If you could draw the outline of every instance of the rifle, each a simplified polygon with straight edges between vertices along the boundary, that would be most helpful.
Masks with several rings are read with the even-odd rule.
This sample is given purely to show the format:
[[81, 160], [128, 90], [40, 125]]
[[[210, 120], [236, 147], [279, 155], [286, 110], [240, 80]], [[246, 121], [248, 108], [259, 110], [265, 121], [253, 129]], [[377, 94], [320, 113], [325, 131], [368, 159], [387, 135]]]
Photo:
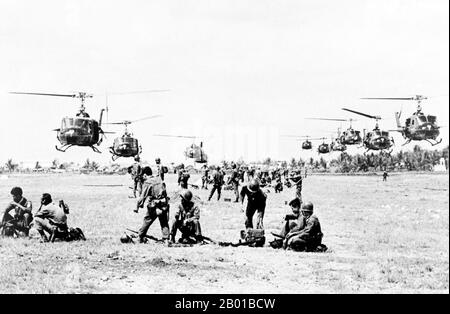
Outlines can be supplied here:
[[[145, 238], [152, 240], [159, 243], [161, 242], [165, 242], [163, 241], [165, 240], [159, 239], [150, 235], [145, 235]], [[137, 231], [127, 228], [126, 230], [131, 232], [137, 235], [138, 233]]]
[[254, 244], [262, 239], [253, 239], [255, 240], [248, 241], [244, 241], [238, 240], [240, 241], [236, 243], [228, 242], [219, 242], [218, 245], [221, 246], [225, 247], [232, 246], [230, 247], [248, 246]]

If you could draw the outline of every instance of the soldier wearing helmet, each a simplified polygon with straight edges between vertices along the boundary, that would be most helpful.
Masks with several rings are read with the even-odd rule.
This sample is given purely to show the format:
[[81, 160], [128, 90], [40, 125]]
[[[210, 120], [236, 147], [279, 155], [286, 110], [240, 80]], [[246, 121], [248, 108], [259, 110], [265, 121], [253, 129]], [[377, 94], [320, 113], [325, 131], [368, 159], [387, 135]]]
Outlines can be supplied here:
[[162, 179], [160, 180], [164, 181], [165, 167], [161, 164], [161, 160], [158, 156], [155, 160], [156, 165], [157, 169], [157, 175]]
[[296, 188], [295, 195], [295, 197], [299, 199], [300, 202], [302, 202], [302, 188], [303, 178], [300, 171], [298, 170], [299, 171], [292, 172], [289, 179], [292, 181]]
[[200, 222], [200, 209], [195, 204], [192, 200], [193, 199], [193, 195], [191, 191], [186, 189], [180, 193], [181, 199], [181, 203], [178, 207], [174, 217], [175, 219], [172, 226], [171, 231], [171, 241], [175, 243], [175, 235], [179, 229], [182, 235], [179, 242], [186, 243], [191, 243], [193, 237], [197, 243], [202, 241], [202, 238]]
[[208, 198], [208, 201], [210, 201], [215, 192], [216, 190], [217, 192], [217, 200], [220, 200], [222, 187], [224, 183], [224, 177], [223, 172], [222, 172], [220, 167], [218, 165], [213, 173], [213, 187]]
[[168, 217], [169, 207], [168, 198], [165, 185], [159, 177], [152, 177], [152, 171], [150, 167], [145, 167], [142, 172], [143, 172], [144, 181], [142, 193], [137, 202], [134, 212], [138, 214], [139, 208], [143, 208], [148, 199], [146, 216], [145, 214], [142, 227], [138, 230], [139, 242], [145, 242], [145, 238], [148, 230], [154, 221], [158, 218], [161, 226], [162, 233], [162, 237], [168, 244], [169, 234], [169, 228]]
[[142, 173], [142, 169], [139, 156], [134, 157], [135, 163], [130, 167], [129, 171], [132, 177], [133, 183], [133, 194], [134, 198], [141, 195], [143, 182], [144, 181]]
[[232, 185], [234, 193], [235, 193], [235, 201], [233, 202], [238, 203], [239, 201], [239, 186], [240, 176], [235, 163], [232, 163], [232, 172], [227, 183]]
[[[11, 191], [12, 201], [7, 206], [4, 211], [2, 219], [2, 226], [8, 223], [13, 225], [15, 230], [24, 232], [25, 236], [29, 234], [30, 225], [33, 219], [32, 210], [32, 203], [23, 196], [23, 192], [22, 188], [18, 187], [14, 187]], [[13, 215], [9, 214], [14, 210]]]
[[247, 186], [245, 186], [241, 189], [240, 196], [242, 205], [246, 196], [247, 198], [247, 206], [245, 212], [246, 217], [245, 224], [245, 228], [253, 228], [253, 217], [256, 211], [257, 215], [257, 222], [256, 229], [264, 229], [263, 223], [263, 219], [266, 206], [266, 202], [267, 196], [260, 188], [258, 179], [252, 179]]
[[298, 221], [298, 225], [291, 229], [285, 238], [283, 244], [283, 248], [285, 249], [289, 248], [296, 251], [313, 251], [322, 244], [322, 239], [323, 235], [321, 230], [321, 226], [319, 220], [313, 213], [314, 207], [311, 202], [307, 202], [302, 205], [301, 211], [301, 215]]

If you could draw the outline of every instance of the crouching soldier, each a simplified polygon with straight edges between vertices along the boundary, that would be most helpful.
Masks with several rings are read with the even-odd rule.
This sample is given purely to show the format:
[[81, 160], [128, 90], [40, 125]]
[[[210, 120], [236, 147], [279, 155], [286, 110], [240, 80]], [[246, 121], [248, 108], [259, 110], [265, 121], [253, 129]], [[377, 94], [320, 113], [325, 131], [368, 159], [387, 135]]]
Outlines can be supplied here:
[[[17, 232], [23, 232], [27, 237], [29, 234], [30, 225], [33, 219], [32, 212], [32, 203], [26, 199], [23, 195], [23, 190], [19, 187], [14, 187], [11, 191], [12, 198], [12, 202], [8, 204], [8, 205], [4, 211], [1, 224], [2, 228], [2, 235], [12, 235]], [[9, 214], [14, 210], [13, 215]]]
[[277, 249], [282, 247], [287, 234], [292, 230], [298, 226], [298, 220], [300, 216], [300, 212], [301, 204], [297, 197], [295, 198], [288, 203], [293, 213], [285, 215], [284, 220], [283, 226], [278, 234], [272, 233], [276, 238], [274, 241], [270, 242], [270, 244], [273, 248]]
[[[67, 230], [67, 217], [64, 208], [55, 205], [50, 194], [44, 193], [41, 199], [41, 206], [35, 214], [34, 225], [41, 237], [41, 241], [44, 242], [53, 241], [55, 236], [58, 229], [63, 230]], [[48, 239], [46, 231], [50, 237]]]
[[260, 189], [260, 185], [257, 179], [252, 179], [248, 185], [243, 187], [240, 192], [241, 200], [242, 205], [246, 196], [247, 198], [247, 206], [245, 212], [246, 217], [245, 224], [245, 229], [253, 228], [253, 217], [256, 211], [257, 215], [257, 220], [256, 229], [264, 229], [263, 222], [264, 214], [266, 206], [266, 201], [267, 197], [265, 193]]
[[175, 237], [178, 230], [183, 234], [178, 242], [185, 243], [190, 243], [193, 241], [190, 239], [194, 238], [196, 243], [202, 242], [203, 240], [199, 219], [200, 219], [200, 211], [199, 209], [192, 200], [193, 196], [192, 192], [188, 190], [185, 190], [180, 193], [181, 199], [181, 203], [178, 208], [175, 215], [175, 219], [172, 226], [171, 233], [171, 241], [175, 243]]
[[147, 232], [154, 221], [158, 218], [161, 226], [163, 240], [168, 244], [169, 234], [169, 226], [168, 222], [169, 212], [169, 207], [168, 198], [165, 186], [160, 177], [152, 177], [152, 171], [150, 167], [146, 167], [143, 169], [144, 183], [142, 193], [137, 203], [136, 209], [133, 211], [138, 214], [139, 208], [143, 208], [146, 201], [148, 198], [147, 212], [144, 218], [143, 224], [138, 233], [140, 243], [145, 243]]
[[322, 244], [322, 239], [323, 235], [321, 231], [320, 223], [317, 217], [313, 215], [313, 205], [311, 202], [307, 202], [302, 205], [301, 214], [298, 221], [298, 225], [293, 228], [287, 233], [283, 243], [283, 248], [285, 249], [289, 248], [296, 251], [305, 251], [310, 252], [314, 251], [319, 247], [324, 247]]

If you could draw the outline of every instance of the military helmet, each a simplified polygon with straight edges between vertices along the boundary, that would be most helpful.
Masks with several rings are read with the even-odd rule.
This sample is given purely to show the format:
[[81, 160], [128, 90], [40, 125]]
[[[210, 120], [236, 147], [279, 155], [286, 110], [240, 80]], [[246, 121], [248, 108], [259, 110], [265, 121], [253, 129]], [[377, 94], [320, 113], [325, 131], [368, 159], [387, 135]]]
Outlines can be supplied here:
[[158, 165], [161, 161], [159, 157], [158, 156], [155, 160], [155, 161]]
[[259, 189], [259, 181], [256, 179], [252, 179], [248, 185], [248, 189], [252, 192], [257, 192]]
[[14, 187], [13, 189], [12, 187], [11, 194], [11, 195], [16, 196], [21, 196], [23, 195], [23, 191], [22, 188], [18, 187]]
[[191, 191], [189, 190], [185, 190], [181, 192], [180, 195], [185, 201], [190, 202], [192, 201], [193, 195]]
[[138, 156], [137, 156], [133, 159], [137, 162], [141, 161], [140, 160], [140, 157]]
[[150, 176], [152, 175], [152, 169], [148, 166], [146, 166], [142, 171], [143, 174]]
[[120, 239], [121, 243], [131, 243], [132, 241], [132, 239], [128, 234], [124, 233]]
[[312, 213], [313, 211], [313, 207], [314, 207], [312, 202], [305, 202], [302, 206], [302, 211], [308, 212]]

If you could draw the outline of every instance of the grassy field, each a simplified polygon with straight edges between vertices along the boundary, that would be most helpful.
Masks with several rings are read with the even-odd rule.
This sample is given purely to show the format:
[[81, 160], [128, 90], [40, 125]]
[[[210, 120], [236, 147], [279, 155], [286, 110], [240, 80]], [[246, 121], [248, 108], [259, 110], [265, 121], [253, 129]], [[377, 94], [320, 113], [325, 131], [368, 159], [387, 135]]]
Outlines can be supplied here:
[[[55, 200], [63, 199], [70, 205], [69, 226], [82, 228], [88, 238], [87, 242], [61, 243], [39, 243], [38, 233], [33, 229], [30, 239], [0, 239], [0, 293], [449, 293], [449, 174], [435, 175], [391, 174], [387, 182], [382, 182], [381, 176], [309, 176], [304, 182], [304, 199], [313, 202], [324, 233], [324, 242], [330, 249], [325, 253], [300, 253], [273, 249], [268, 246], [261, 248], [239, 247], [235, 248], [206, 245], [190, 247], [166, 247], [160, 244], [121, 244], [119, 239], [127, 227], [136, 229], [140, 227], [144, 213], [134, 214], [135, 200], [130, 198], [130, 176], [43, 175], [14, 175], [0, 180], [0, 203], [6, 205], [10, 200], [9, 191], [13, 186], [22, 185], [26, 197], [33, 201], [35, 211], [42, 193], [50, 192]], [[200, 199], [202, 229], [205, 235], [219, 241], [237, 241], [244, 222], [244, 218], [240, 205], [228, 202], [206, 201], [208, 191], [192, 190]], [[267, 233], [279, 230], [283, 216], [289, 209], [285, 202], [293, 198], [294, 190], [285, 190], [282, 194], [268, 193], [268, 204], [264, 221]], [[167, 177], [169, 194], [177, 192], [174, 175]], [[160, 228], [157, 220], [148, 233], [160, 237]], [[98, 184], [123, 185], [114, 187], [91, 187]], [[232, 191], [225, 191], [223, 196], [232, 198]], [[193, 176], [191, 184], [199, 178]]]

